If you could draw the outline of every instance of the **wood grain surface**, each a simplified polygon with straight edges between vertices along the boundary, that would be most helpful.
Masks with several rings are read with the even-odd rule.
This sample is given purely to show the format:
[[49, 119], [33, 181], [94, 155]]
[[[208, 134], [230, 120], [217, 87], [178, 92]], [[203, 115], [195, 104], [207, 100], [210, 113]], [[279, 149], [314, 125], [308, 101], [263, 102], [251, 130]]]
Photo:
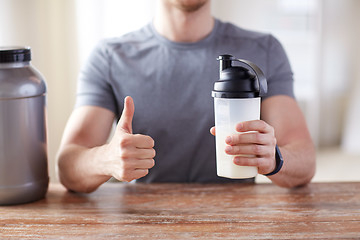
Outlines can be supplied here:
[[0, 239], [18, 238], [23, 239], [207, 239], [360, 239], [360, 183], [313, 183], [305, 187], [294, 189], [281, 188], [270, 184], [137, 184], [106, 183], [95, 192], [90, 194], [79, 194], [68, 192], [59, 184], [51, 184], [46, 198], [36, 202], [22, 205], [10, 206], [0, 206]]

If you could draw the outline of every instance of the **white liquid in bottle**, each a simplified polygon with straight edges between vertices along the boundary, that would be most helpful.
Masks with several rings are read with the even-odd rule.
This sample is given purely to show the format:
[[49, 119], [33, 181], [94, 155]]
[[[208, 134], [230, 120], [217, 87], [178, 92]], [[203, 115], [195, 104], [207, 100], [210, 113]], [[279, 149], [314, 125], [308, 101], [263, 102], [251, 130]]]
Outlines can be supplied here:
[[225, 149], [227, 145], [225, 142], [225, 138], [234, 134], [242, 134], [236, 131], [236, 126], [239, 122], [260, 119], [260, 97], [256, 98], [238, 98], [234, 99], [226, 98], [214, 98], [215, 110], [216, 141], [216, 154], [217, 174], [218, 176], [236, 179], [249, 178], [255, 177], [257, 175], [258, 171], [257, 167], [236, 165], [233, 161], [235, 156], [226, 154]]

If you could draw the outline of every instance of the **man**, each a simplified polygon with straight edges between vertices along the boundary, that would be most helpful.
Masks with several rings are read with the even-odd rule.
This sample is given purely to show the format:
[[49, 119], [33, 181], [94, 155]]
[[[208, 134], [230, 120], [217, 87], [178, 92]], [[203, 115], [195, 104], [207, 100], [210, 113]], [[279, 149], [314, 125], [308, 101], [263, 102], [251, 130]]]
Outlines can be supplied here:
[[[216, 176], [214, 137], [208, 131], [215, 135], [213, 102], [211, 95], [214, 81], [218, 79], [218, 63], [215, 59], [220, 55], [228, 53], [240, 58], [252, 61], [263, 70], [268, 80], [268, 94], [263, 100], [261, 106], [261, 120], [238, 123], [236, 130], [240, 133], [228, 137], [226, 153], [232, 155], [246, 154], [256, 156], [251, 158], [234, 156], [234, 164], [246, 166], [257, 166], [259, 174], [268, 174], [276, 170], [275, 148], [277, 143], [285, 161], [279, 172], [268, 177], [278, 186], [293, 187], [308, 183], [313, 177], [315, 170], [315, 151], [302, 114], [293, 96], [292, 84], [292, 73], [286, 56], [279, 42], [270, 35], [247, 31], [215, 19], [211, 16], [209, 0], [159, 0], [156, 15], [152, 23], [140, 30], [126, 35], [120, 38], [103, 41], [97, 46], [80, 76], [79, 81], [76, 107], [71, 116], [65, 130], [58, 156], [59, 175], [62, 183], [70, 190], [82, 192], [91, 192], [112, 177], [122, 181], [157, 182], [213, 182], [254, 181], [253, 179], [241, 180], [233, 180]], [[107, 144], [113, 121], [120, 118], [113, 136]]]

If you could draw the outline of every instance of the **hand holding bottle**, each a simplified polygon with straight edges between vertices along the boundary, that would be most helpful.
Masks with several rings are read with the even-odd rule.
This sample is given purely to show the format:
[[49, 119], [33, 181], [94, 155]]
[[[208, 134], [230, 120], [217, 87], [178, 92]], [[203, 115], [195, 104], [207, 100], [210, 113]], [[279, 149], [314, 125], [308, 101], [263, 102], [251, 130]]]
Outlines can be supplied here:
[[[266, 174], [273, 171], [276, 165], [275, 158], [275, 154], [276, 140], [273, 127], [261, 120], [253, 120], [251, 121], [247, 121], [236, 124], [236, 133], [225, 137], [225, 141], [226, 145], [225, 149], [225, 153], [233, 156], [233, 163], [239, 166], [252, 166], [257, 167], [260, 174]], [[209, 131], [215, 136], [215, 126]]]

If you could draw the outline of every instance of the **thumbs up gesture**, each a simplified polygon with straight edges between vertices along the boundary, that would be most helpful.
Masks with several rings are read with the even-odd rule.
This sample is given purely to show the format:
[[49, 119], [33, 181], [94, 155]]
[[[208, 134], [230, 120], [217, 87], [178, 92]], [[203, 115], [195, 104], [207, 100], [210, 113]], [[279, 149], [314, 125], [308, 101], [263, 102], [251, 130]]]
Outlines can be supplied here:
[[142, 177], [147, 175], [149, 171], [154, 165], [155, 150], [154, 149], [154, 141], [150, 136], [138, 134], [133, 134], [132, 129], [132, 121], [134, 113], [134, 103], [132, 97], [126, 97], [125, 99], [124, 108], [113, 137], [108, 146], [110, 157], [107, 162], [109, 171], [112, 176], [121, 181], [126, 181], [128, 182]]

